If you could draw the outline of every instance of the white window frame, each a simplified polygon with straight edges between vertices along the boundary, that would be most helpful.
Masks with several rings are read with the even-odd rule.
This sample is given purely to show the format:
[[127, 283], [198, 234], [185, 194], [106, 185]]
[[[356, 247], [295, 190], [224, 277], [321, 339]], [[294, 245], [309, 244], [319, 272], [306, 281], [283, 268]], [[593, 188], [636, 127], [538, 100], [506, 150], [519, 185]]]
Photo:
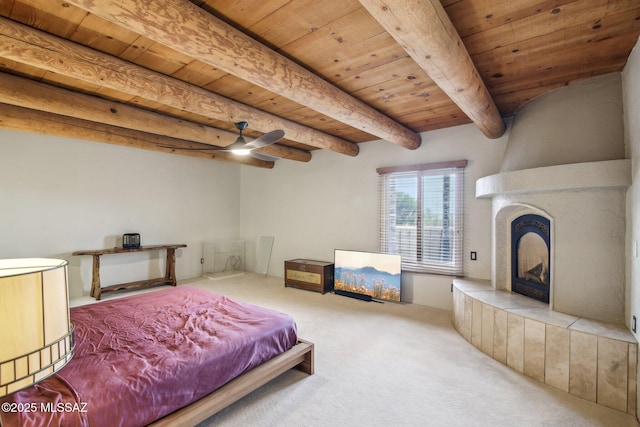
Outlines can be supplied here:
[[[380, 222], [379, 243], [381, 253], [401, 254], [403, 270], [413, 272], [459, 276], [463, 274], [464, 210], [464, 171], [467, 164], [466, 160], [393, 167], [378, 168], [379, 182]], [[414, 225], [398, 225], [396, 195], [400, 193], [395, 186], [410, 183], [405, 189], [414, 195], [416, 207], [414, 215]], [[425, 225], [427, 214], [434, 218], [438, 225]], [[438, 186], [428, 184], [429, 181], [438, 183]], [[439, 212], [434, 217], [433, 211]]]

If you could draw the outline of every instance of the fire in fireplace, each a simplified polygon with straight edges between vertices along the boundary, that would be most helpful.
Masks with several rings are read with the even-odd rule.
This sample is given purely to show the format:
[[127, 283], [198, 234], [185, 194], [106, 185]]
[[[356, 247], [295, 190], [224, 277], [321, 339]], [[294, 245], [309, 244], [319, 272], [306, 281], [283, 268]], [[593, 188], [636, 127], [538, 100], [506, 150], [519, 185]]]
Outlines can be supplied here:
[[512, 256], [511, 281], [512, 291], [549, 304], [550, 288], [550, 220], [539, 215], [529, 214], [516, 218], [511, 225]]

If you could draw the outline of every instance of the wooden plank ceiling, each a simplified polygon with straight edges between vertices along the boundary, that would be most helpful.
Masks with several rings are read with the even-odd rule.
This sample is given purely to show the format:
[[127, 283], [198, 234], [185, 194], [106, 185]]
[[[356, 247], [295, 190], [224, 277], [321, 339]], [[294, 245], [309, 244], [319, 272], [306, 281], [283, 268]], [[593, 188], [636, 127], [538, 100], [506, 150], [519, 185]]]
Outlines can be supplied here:
[[52, 134], [270, 168], [275, 162], [210, 149], [229, 146], [238, 137], [234, 122], [249, 122], [245, 135], [250, 140], [277, 128], [285, 131], [284, 140], [257, 150], [264, 154], [294, 161], [310, 161], [314, 150], [325, 149], [356, 157], [361, 143], [382, 139], [413, 150], [421, 144], [419, 132], [472, 123], [488, 138], [498, 138], [504, 131], [503, 118], [513, 114], [525, 102], [558, 87], [603, 74], [621, 71], [640, 34], [640, 0], [155, 0], [0, 0], [0, 128]]

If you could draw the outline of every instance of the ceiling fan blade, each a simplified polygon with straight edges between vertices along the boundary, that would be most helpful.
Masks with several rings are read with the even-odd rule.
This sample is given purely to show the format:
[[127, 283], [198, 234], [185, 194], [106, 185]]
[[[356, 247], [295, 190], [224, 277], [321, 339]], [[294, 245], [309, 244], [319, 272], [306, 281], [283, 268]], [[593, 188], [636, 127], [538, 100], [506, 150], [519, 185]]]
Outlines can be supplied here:
[[284, 137], [285, 132], [281, 130], [275, 130], [265, 134], [254, 140], [246, 144], [246, 148], [253, 149], [264, 147], [275, 143]]
[[275, 161], [280, 160], [280, 157], [272, 156], [264, 154], [259, 152], [253, 151], [251, 151], [250, 156], [260, 160], [271, 161]]

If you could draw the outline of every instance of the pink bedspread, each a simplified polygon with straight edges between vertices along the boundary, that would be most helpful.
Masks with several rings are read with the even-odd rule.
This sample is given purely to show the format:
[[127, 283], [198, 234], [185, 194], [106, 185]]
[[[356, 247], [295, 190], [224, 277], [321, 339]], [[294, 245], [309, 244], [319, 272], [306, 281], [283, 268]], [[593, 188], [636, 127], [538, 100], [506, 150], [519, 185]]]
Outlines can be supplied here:
[[237, 376], [291, 348], [297, 341], [296, 324], [290, 316], [268, 309], [237, 301], [193, 287], [179, 287], [71, 308], [71, 317], [76, 327], [76, 349], [73, 359], [60, 372], [36, 385], [2, 399], [2, 403], [9, 402], [14, 408], [4, 405], [0, 415], [3, 426], [143, 426], [199, 399]]

